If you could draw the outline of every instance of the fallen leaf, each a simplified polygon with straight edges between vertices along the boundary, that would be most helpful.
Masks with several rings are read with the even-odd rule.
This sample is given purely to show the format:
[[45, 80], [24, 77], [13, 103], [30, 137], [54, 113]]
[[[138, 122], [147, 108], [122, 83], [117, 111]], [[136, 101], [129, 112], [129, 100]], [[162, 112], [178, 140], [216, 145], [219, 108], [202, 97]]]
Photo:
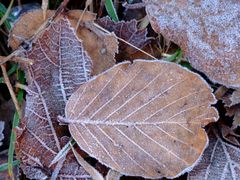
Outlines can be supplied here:
[[224, 104], [224, 106], [226, 110], [226, 116], [232, 117], [233, 115], [233, 120], [232, 127], [230, 128], [235, 129], [240, 125], [240, 104], [239, 99], [240, 101], [239, 93], [239, 89], [236, 90], [230, 93], [228, 92], [221, 98]]
[[151, 61], [137, 60], [132, 63], [126, 62], [116, 65], [104, 73], [95, 77], [80, 87], [70, 98], [67, 103], [65, 113], [71, 135], [82, 149], [90, 155], [98, 160], [103, 164], [125, 175], [138, 176], [149, 178], [159, 178], [163, 176], [173, 178], [191, 170], [201, 156], [204, 150], [207, 145], [208, 139], [204, 129], [202, 127], [211, 122], [215, 122], [218, 118], [218, 112], [210, 105], [216, 102], [211, 89], [207, 84], [200, 76], [185, 69], [176, 64], [158, 61]]
[[230, 98], [231, 102], [230, 106], [234, 106], [235, 105], [240, 104], [240, 89], [236, 89], [238, 90], [235, 90], [232, 94]]
[[176, 1], [170, 0], [144, 0], [146, 3], [146, 10], [153, 28], [157, 33], [161, 33], [167, 38], [180, 46], [183, 50], [193, 67], [207, 75], [213, 82], [222, 84], [228, 87], [233, 87], [235, 88], [240, 87], [240, 70], [239, 72], [240, 61], [240, 1], [232, 0], [224, 1], [226, 0], [213, 0], [215, 1], [207, 0], [203, 1], [195, 0]]
[[[77, 34], [78, 38], [82, 40], [83, 42], [84, 49], [87, 51], [93, 62], [93, 68], [92, 75], [96, 75], [106, 70], [111, 67], [115, 64], [115, 53], [118, 53], [118, 42], [115, 36], [102, 32], [100, 32], [96, 29], [90, 25], [88, 27], [81, 25], [81, 27], [77, 29]], [[37, 10], [30, 12], [23, 15], [21, 17], [15, 24], [9, 36], [8, 44], [13, 48], [11, 49], [16, 49], [20, 45], [22, 41], [27, 39], [31, 37], [42, 24], [44, 22], [43, 18], [43, 14], [42, 10]], [[76, 10], [72, 10], [67, 12], [66, 16], [70, 20], [72, 27], [76, 27], [79, 18], [82, 14], [82, 11]], [[88, 25], [95, 20], [95, 15], [89, 12], [85, 12], [83, 16], [81, 21], [84, 23], [89, 21]], [[47, 17], [50, 17], [55, 11], [47, 11]]]
[[83, 41], [84, 46], [86, 50], [90, 55], [92, 60], [93, 60], [93, 70], [92, 75], [96, 75], [110, 68], [116, 63], [115, 58], [115, 54], [118, 53], [118, 42], [116, 36], [113, 34], [108, 34], [104, 32], [101, 31], [94, 26], [93, 26], [92, 22], [85, 22], [85, 25], [80, 27], [78, 30], [78, 35]]
[[[135, 46], [139, 48], [142, 48], [149, 43], [150, 43], [149, 39], [147, 37], [147, 29], [138, 30], [137, 27], [137, 21], [134, 19], [130, 21], [124, 21], [116, 22], [112, 21], [109, 17], [102, 17], [104, 18], [97, 19], [96, 22], [102, 27], [106, 29], [111, 32], [113, 32], [115, 33], [117, 37], [121, 38]], [[137, 50], [134, 48], [121, 41], [119, 43], [119, 53], [127, 53], [132, 54], [136, 52]]]
[[26, 67], [28, 90], [28, 94], [26, 98], [26, 103], [24, 119], [21, 120], [21, 124], [17, 130], [16, 153], [21, 162], [21, 167], [28, 178], [35, 179], [44, 179], [50, 176], [52, 179], [63, 178], [67, 179], [73, 177], [86, 179], [90, 178], [89, 174], [79, 165], [71, 152], [70, 152], [54, 165], [50, 165], [52, 161], [57, 154], [66, 143], [62, 138], [66, 132], [66, 127], [58, 125], [57, 116], [64, 114], [65, 103], [72, 93], [83, 83], [89, 79], [91, 71], [91, 60], [85, 51], [83, 47], [82, 41], [78, 39], [67, 18], [62, 17], [57, 21], [51, 23], [38, 38], [35, 39], [32, 46], [29, 50], [25, 52], [25, 57], [34, 60], [33, 64]]
[[215, 128], [211, 128], [211, 129], [208, 134], [209, 138], [209, 145], [207, 149], [205, 151], [202, 158], [197, 166], [189, 173], [188, 178], [190, 180], [199, 180], [206, 179], [204, 180], [221, 179], [226, 179], [233, 180], [240, 179], [240, 149], [223, 141], [220, 136], [219, 132]]

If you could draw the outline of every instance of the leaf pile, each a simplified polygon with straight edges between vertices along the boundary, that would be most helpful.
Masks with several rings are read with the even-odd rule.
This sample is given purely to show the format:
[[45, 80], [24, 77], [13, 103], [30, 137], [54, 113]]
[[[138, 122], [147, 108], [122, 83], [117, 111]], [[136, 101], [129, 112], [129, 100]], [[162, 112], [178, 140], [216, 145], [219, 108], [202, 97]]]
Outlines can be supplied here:
[[[149, 20], [154, 30], [180, 46], [192, 66], [203, 73], [212, 81], [225, 86], [217, 99], [223, 101], [223, 108], [234, 121], [226, 123], [225, 116], [216, 123], [219, 118], [218, 111], [213, 106], [217, 101], [209, 84], [199, 75], [176, 64], [159, 60], [150, 60], [136, 59], [131, 63], [126, 61], [118, 64], [115, 63], [124, 60], [114, 56], [122, 53], [126, 57], [135, 57], [136, 49], [142, 49], [151, 42], [147, 35], [149, 29], [138, 29], [136, 20], [113, 22], [109, 17], [97, 18], [95, 14], [73, 10], [67, 12], [49, 11], [36, 10], [25, 14], [17, 21], [10, 33], [8, 43], [14, 50], [24, 46], [24, 52], [19, 56], [32, 60], [32, 65], [23, 65], [28, 85], [24, 87], [27, 92], [23, 118], [17, 130], [16, 154], [21, 163], [20, 166], [27, 178], [34, 179], [87, 179], [96, 178], [103, 179], [102, 175], [107, 173], [98, 173], [96, 169], [87, 169], [92, 166], [84, 160], [85, 156], [95, 158], [100, 168], [105, 166], [110, 169], [106, 178], [119, 177], [123, 175], [157, 179], [163, 177], [174, 178], [188, 172], [188, 179], [240, 179], [239, 155], [239, 138], [238, 131], [240, 119], [240, 85], [240, 60], [239, 56], [240, 38], [240, 3], [233, 0], [225, 1], [221, 0], [209, 1], [172, 1], [145, 0], [147, 15], [144, 19], [146, 24]], [[56, 15], [55, 19], [46, 24], [45, 19]], [[149, 46], [150, 51], [159, 51], [158, 46], [153, 47]], [[72, 147], [72, 137], [80, 149]], [[216, 124], [209, 127], [207, 133], [204, 128], [211, 123]], [[172, 58], [171, 54], [164, 57]], [[76, 28], [79, 20], [80, 26]], [[91, 173], [96, 171], [97, 175]]]

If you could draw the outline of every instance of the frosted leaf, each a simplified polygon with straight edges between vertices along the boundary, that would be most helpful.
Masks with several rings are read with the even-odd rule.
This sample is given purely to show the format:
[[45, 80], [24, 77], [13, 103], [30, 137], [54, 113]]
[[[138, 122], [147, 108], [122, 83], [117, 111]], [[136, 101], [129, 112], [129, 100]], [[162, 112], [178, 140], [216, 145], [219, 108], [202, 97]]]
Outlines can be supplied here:
[[220, 180], [224, 179], [229, 180], [235, 180], [240, 179], [240, 149], [227, 143], [222, 140], [218, 131], [214, 128], [212, 128], [208, 134], [209, 138], [209, 144], [208, 148], [204, 151], [203, 156], [198, 165], [189, 173], [188, 178], [190, 180], [212, 180], [212, 179], [216, 180]]
[[183, 50], [193, 67], [200, 71], [204, 72], [212, 81], [222, 84], [228, 87], [240, 87], [240, 70], [239, 72], [240, 64], [240, 1], [236, 0], [187, 0], [183, 1], [175, 0], [144, 0], [146, 3], [146, 10], [153, 28], [157, 32], [163, 34], [165, 37], [179, 45]]
[[91, 71], [91, 60], [83, 48], [82, 41], [78, 39], [69, 21], [65, 18], [61, 18], [57, 21], [52, 23], [39, 37], [34, 40], [33, 45], [29, 50], [25, 52], [25, 56], [33, 60], [33, 64], [26, 67], [28, 87], [28, 93], [26, 100], [25, 114], [18, 129], [16, 148], [17, 157], [20, 159], [22, 168], [27, 177], [35, 179], [44, 179], [48, 177], [52, 177], [52, 179], [59, 178], [67, 179], [75, 177], [78, 179], [86, 179], [90, 178], [87, 172], [78, 164], [71, 151], [65, 156], [73, 158], [64, 158], [55, 164], [50, 166], [50, 164], [53, 159], [66, 143], [60, 141], [61, 137], [67, 132], [65, 126], [58, 126], [57, 116], [64, 114], [65, 103], [71, 94], [83, 83], [89, 79]]
[[180, 175], [185, 172], [190, 171], [200, 157], [207, 144], [208, 139], [203, 126], [218, 119], [218, 112], [210, 105], [216, 102], [211, 89], [207, 84], [200, 76], [172, 63], [157, 61], [152, 61], [136, 60], [133, 64], [126, 62], [116, 65], [112, 68], [82, 85], [69, 99], [66, 106], [66, 120], [69, 124], [70, 133], [82, 149], [102, 163], [122, 174], [134, 176], [140, 176], [148, 178], [159, 178], [164, 176], [172, 178]]
[[[150, 42], [148, 38], [147, 37], [147, 28], [140, 30], [137, 28], [137, 21], [134, 19], [130, 21], [124, 21], [116, 22], [112, 21], [109, 17], [102, 17], [104, 18], [97, 19], [96, 22], [101, 26], [111, 32], [113, 32], [117, 35], [116, 36], [121, 38], [135, 46], [139, 48], [142, 48]], [[119, 51], [122, 53], [127, 53], [132, 54], [137, 51], [136, 50], [136, 49], [130, 46], [125, 43], [120, 41], [119, 44]]]

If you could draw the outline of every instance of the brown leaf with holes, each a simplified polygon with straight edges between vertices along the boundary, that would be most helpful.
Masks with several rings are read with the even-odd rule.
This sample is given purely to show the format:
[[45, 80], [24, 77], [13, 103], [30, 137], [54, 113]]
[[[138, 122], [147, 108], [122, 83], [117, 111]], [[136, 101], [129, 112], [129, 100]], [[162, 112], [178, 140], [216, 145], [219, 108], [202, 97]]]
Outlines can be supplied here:
[[50, 165], [52, 160], [66, 143], [63, 138], [67, 132], [65, 126], [58, 126], [57, 116], [64, 114], [65, 105], [69, 97], [78, 87], [89, 79], [91, 71], [91, 59], [85, 51], [83, 47], [82, 41], [78, 39], [68, 19], [61, 16], [57, 21], [50, 24], [39, 37], [35, 39], [28, 51], [26, 51], [24, 56], [34, 61], [33, 64], [26, 67], [28, 87], [28, 93], [26, 100], [25, 115], [17, 132], [16, 153], [21, 162], [21, 167], [28, 178], [35, 179], [44, 179], [48, 177], [52, 179], [60, 178], [67, 179], [74, 176], [78, 179], [89, 179], [90, 177], [86, 171], [79, 165], [71, 152], [54, 165]]
[[204, 73], [214, 82], [222, 84], [228, 87], [240, 87], [240, 73], [239, 69], [240, 65], [240, 1], [236, 0], [200, 0], [187, 0], [183, 1], [169, 0], [144, 0], [146, 3], [146, 10], [153, 28], [156, 32], [161, 33], [167, 38], [180, 46], [194, 68]]
[[138, 176], [149, 178], [154, 178], [167, 177], [172, 178], [191, 170], [201, 156], [207, 144], [208, 140], [207, 136], [203, 127], [211, 122], [215, 122], [218, 118], [218, 112], [210, 105], [215, 104], [216, 100], [212, 93], [212, 90], [200, 76], [185, 69], [175, 64], [161, 61], [137, 60], [132, 63], [126, 62], [116, 65], [104, 73], [95, 77], [80, 87], [70, 98], [67, 103], [65, 112], [66, 120], [69, 124], [70, 133], [82, 149], [90, 155], [109, 167], [125, 175]]
[[208, 135], [209, 137], [209, 145], [207, 149], [205, 150], [202, 158], [197, 166], [189, 173], [188, 178], [190, 180], [199, 180], [206, 179], [204, 180], [221, 179], [226, 179], [233, 180], [240, 179], [240, 149], [232, 145], [227, 143], [222, 140], [218, 131], [216, 128], [212, 127], [209, 131]]
[[[114, 22], [108, 17], [102, 17], [104, 18], [97, 19], [96, 22], [101, 26], [111, 32], [113, 32], [115, 33], [117, 37], [121, 38], [135, 46], [139, 48], [143, 48], [146, 45], [150, 43], [150, 41], [147, 37], [147, 29], [138, 30], [137, 25], [137, 21], [134, 19], [130, 21], [126, 21]], [[136, 49], [121, 41], [119, 43], [119, 53], [125, 53], [132, 54], [136, 52], [137, 51]]]
[[[84, 23], [88, 22], [89, 26], [81, 25], [78, 29], [77, 34], [78, 38], [82, 40], [83, 42], [84, 49], [87, 51], [93, 62], [93, 68], [92, 75], [96, 75], [111, 67], [115, 64], [115, 53], [118, 53], [118, 41], [114, 35], [110, 35], [106, 33], [101, 32], [93, 27], [91, 26], [91, 22], [95, 19], [95, 15], [89, 12], [85, 12], [83, 16], [82, 21]], [[14, 49], [18, 47], [22, 41], [27, 39], [31, 37], [41, 25], [44, 21], [43, 20], [43, 14], [42, 10], [37, 10], [24, 14], [16, 23], [11, 32], [9, 36], [8, 44]], [[72, 26], [75, 28], [78, 20], [81, 15], [82, 11], [76, 10], [68, 11], [66, 15], [70, 21]], [[47, 11], [47, 17], [50, 17], [55, 11]]]

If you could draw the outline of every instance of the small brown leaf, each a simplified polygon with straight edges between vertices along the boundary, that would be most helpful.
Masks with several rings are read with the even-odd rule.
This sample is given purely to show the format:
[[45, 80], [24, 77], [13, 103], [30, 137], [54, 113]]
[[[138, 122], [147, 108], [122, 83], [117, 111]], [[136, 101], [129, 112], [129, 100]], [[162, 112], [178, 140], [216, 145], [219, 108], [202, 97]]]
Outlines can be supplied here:
[[77, 178], [90, 178], [87, 172], [79, 165], [70, 152], [66, 155], [55, 165], [50, 165], [53, 159], [65, 144], [62, 138], [67, 130], [62, 126], [58, 126], [57, 115], [63, 115], [66, 101], [73, 92], [83, 83], [89, 79], [91, 71], [91, 60], [84, 50], [81, 40], [79, 40], [70, 25], [68, 19], [62, 17], [56, 22], [52, 22], [48, 28], [35, 40], [29, 50], [25, 52], [25, 57], [32, 59], [34, 63], [26, 68], [28, 87], [28, 94], [26, 98], [25, 114], [18, 131], [16, 147], [16, 152], [18, 157], [21, 161], [21, 167], [28, 178], [35, 179], [44, 179], [50, 176], [52, 179], [61, 178], [67, 178], [75, 176]]
[[226, 115], [230, 117], [234, 116], [233, 117], [232, 129], [236, 129], [239, 125], [240, 127], [240, 92], [239, 88], [231, 93], [226, 93], [222, 98], [226, 111]]
[[[147, 29], [138, 30], [137, 27], [137, 22], [135, 19], [130, 21], [125, 22], [125, 21], [116, 22], [112, 21], [109, 17], [102, 17], [104, 18], [97, 19], [96, 22], [101, 26], [111, 32], [113, 32], [117, 35], [116, 36], [121, 38], [135, 46], [139, 48], [142, 48], [150, 42], [146, 35], [147, 35]], [[123, 42], [119, 42], [119, 49], [120, 53], [127, 53], [132, 54], [137, 51], [136, 50], [136, 49], [130, 46]]]
[[202, 158], [197, 166], [189, 173], [188, 178], [190, 180], [199, 180], [206, 179], [204, 180], [221, 179], [226, 179], [233, 180], [240, 179], [240, 165], [239, 167], [240, 161], [240, 149], [227, 143], [222, 140], [219, 133], [216, 129], [212, 127], [208, 134], [209, 138], [209, 145], [207, 149], [205, 151]]
[[173, 178], [185, 172], [190, 171], [202, 154], [207, 144], [208, 139], [204, 129], [202, 127], [211, 122], [215, 122], [218, 118], [218, 112], [210, 105], [216, 102], [211, 89], [207, 84], [200, 76], [185, 69], [175, 64], [166, 62], [137, 60], [132, 64], [128, 62], [119, 64], [84, 84], [73, 94], [67, 103], [65, 112], [71, 134], [81, 148], [107, 166], [125, 175], [140, 176], [150, 178], [159, 178], [164, 176]]
[[149, 16], [150, 21], [155, 31], [164, 35], [165, 37], [179, 45], [184, 51], [190, 62], [194, 68], [205, 73], [212, 81], [222, 84], [228, 87], [240, 87], [240, 73], [239, 69], [240, 65], [240, 1], [234, 0], [206, 0], [202, 1], [196, 0], [187, 0], [183, 1], [169, 0], [144, 0], [146, 3], [146, 10]]
[[232, 94], [230, 98], [231, 102], [230, 106], [234, 106], [235, 105], [240, 104], [240, 89], [236, 89], [238, 90], [235, 90]]

